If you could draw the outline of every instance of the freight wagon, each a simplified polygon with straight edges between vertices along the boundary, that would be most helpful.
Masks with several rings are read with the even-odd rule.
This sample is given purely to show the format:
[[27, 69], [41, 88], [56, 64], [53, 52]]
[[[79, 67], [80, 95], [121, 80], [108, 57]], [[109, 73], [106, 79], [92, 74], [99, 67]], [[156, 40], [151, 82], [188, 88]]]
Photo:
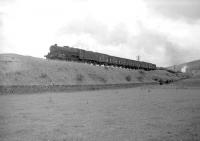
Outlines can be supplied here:
[[60, 47], [55, 44], [50, 47], [50, 51], [45, 57], [48, 59], [56, 59], [70, 61], [75, 61], [95, 64], [101, 65], [112, 66], [134, 69], [155, 70], [156, 69], [156, 65], [155, 64], [139, 61], [122, 58], [109, 55], [95, 52], [89, 51], [84, 50], [76, 48], [66, 46], [62, 47]]

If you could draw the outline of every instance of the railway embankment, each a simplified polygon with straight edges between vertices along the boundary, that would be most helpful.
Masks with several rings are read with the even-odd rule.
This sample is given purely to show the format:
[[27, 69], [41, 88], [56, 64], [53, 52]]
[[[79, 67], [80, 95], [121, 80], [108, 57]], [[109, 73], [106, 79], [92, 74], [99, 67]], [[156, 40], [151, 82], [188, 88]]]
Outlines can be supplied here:
[[107, 88], [128, 87], [133, 87], [142, 85], [153, 84], [161, 84], [168, 83], [179, 80], [185, 77], [183, 74], [179, 73], [180, 74], [173, 73], [163, 70], [154, 70], [150, 71], [138, 70], [126, 69], [117, 67], [107, 66], [95, 66], [91, 64], [87, 64], [75, 62], [70, 62], [55, 60], [49, 60], [27, 56], [23, 56], [15, 54], [0, 54], [0, 92], [13, 93], [18, 93], [52, 91], [71, 91], [78, 90]]

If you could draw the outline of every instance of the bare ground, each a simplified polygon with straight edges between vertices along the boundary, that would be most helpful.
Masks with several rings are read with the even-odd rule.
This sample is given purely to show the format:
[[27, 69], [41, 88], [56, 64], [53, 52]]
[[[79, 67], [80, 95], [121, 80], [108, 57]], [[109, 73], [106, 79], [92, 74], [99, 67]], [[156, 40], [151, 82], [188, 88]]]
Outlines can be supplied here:
[[12, 95], [0, 95], [0, 140], [3, 141], [65, 141], [200, 141], [200, 89], [184, 89], [170, 88], [170, 86], [167, 88], [151, 88], [145, 87], [126, 89], [108, 90], [68, 93], [52, 93]]

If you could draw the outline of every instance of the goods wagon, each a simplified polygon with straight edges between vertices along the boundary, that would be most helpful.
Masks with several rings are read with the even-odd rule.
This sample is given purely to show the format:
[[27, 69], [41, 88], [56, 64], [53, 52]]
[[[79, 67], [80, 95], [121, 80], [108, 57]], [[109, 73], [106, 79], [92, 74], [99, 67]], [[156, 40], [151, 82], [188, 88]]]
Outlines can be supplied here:
[[84, 50], [66, 46], [62, 47], [60, 47], [55, 44], [50, 47], [50, 51], [45, 57], [48, 59], [56, 59], [70, 61], [75, 61], [89, 63], [103, 65], [114, 66], [126, 68], [135, 69], [154, 70], [156, 69], [156, 65], [155, 64], [139, 61], [132, 60], [118, 57], [112, 56], [105, 54], [89, 51]]

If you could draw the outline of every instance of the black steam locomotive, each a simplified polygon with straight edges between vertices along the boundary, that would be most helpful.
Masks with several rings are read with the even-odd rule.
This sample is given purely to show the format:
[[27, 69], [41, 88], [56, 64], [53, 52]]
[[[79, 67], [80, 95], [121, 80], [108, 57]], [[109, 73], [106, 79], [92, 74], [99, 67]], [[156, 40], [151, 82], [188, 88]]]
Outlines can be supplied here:
[[154, 70], [156, 69], [156, 65], [155, 64], [139, 61], [132, 60], [118, 57], [108, 55], [100, 53], [89, 51], [84, 50], [76, 48], [68, 47], [69, 46], [60, 47], [55, 44], [50, 47], [50, 51], [45, 57], [48, 59], [57, 59], [61, 60], [74, 61], [90, 63], [96, 65], [96, 64], [100, 65], [113, 66], [126, 68], [135, 69]]

